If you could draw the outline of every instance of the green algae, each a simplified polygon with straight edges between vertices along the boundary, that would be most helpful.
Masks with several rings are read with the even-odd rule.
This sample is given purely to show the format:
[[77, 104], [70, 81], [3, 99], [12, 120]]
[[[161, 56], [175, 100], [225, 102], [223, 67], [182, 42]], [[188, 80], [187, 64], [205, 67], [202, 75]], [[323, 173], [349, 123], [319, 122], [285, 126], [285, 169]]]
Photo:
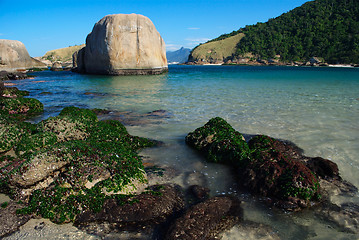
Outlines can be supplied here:
[[[134, 180], [142, 183], [146, 183], [145, 173], [141, 158], [137, 152], [141, 148], [154, 146], [154, 142], [148, 139], [130, 135], [120, 122], [112, 120], [98, 121], [96, 114], [91, 110], [72, 107], [64, 108], [58, 116], [47, 119], [37, 124], [20, 122], [10, 114], [20, 98], [2, 98], [2, 103], [6, 103], [6, 114], [2, 114], [0, 118], [0, 127], [1, 131], [0, 148], [1, 152], [6, 152], [14, 148], [16, 157], [4, 155], [0, 155], [1, 187], [8, 193], [13, 193], [12, 198], [17, 198], [14, 189], [20, 186], [31, 186], [49, 176], [53, 179], [51, 185], [33, 191], [28, 199], [23, 199], [28, 205], [24, 208], [17, 211], [22, 214], [29, 214], [34, 213], [58, 223], [74, 221], [76, 217], [82, 210], [89, 209], [100, 212], [105, 199], [111, 198], [122, 199], [120, 192], [127, 186], [132, 185]], [[32, 180], [26, 181], [22, 179], [27, 177]], [[33, 178], [36, 174], [39, 179]], [[61, 169], [57, 174], [53, 173]]]
[[43, 112], [43, 104], [36, 99], [30, 98], [24, 98], [24, 96], [28, 96], [30, 94], [26, 91], [21, 91], [14, 87], [12, 88], [7, 88], [1, 89], [0, 94], [0, 115], [17, 120], [24, 120], [32, 116]]
[[249, 155], [249, 149], [247, 143], [246, 143], [242, 134], [238, 132], [229, 124], [221, 118], [217, 117], [212, 119], [202, 127], [201, 127], [190, 133], [186, 137], [186, 143], [190, 145], [200, 151], [205, 153], [208, 161], [218, 163], [241, 165], [248, 159]]

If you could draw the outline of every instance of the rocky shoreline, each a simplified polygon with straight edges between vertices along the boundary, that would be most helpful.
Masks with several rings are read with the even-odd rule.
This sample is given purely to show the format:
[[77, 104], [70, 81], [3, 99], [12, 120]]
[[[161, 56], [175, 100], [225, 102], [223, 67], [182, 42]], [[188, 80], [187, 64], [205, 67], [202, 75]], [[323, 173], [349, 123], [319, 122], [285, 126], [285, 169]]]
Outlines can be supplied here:
[[[0, 85], [1, 128], [0, 153], [1, 192], [10, 196], [10, 200], [2, 201], [0, 212], [0, 237], [15, 239], [25, 233], [34, 236], [45, 229], [67, 228], [72, 225], [74, 234], [82, 234], [95, 239], [110, 236], [121, 239], [218, 239], [225, 232], [235, 226], [252, 235], [258, 235], [258, 227], [267, 239], [281, 239], [270, 227], [243, 219], [243, 205], [236, 195], [210, 196], [209, 189], [198, 181], [192, 181], [192, 185], [187, 189], [175, 184], [176, 171], [168, 167], [151, 164], [145, 164], [145, 160], [138, 154], [138, 150], [145, 147], [167, 147], [163, 143], [130, 135], [121, 123], [110, 118], [114, 115], [119, 121], [126, 122], [122, 115], [106, 111], [82, 109], [71, 107], [64, 108], [59, 116], [47, 119], [37, 124], [33, 124], [23, 121], [36, 114], [40, 114], [43, 110], [42, 104], [35, 99], [25, 98], [28, 92]], [[351, 203], [338, 203], [334, 201], [333, 196], [354, 196], [359, 192], [354, 186], [341, 179], [336, 164], [326, 159], [305, 157], [294, 144], [264, 136], [243, 135], [235, 130], [221, 118], [214, 118], [205, 125], [188, 134], [186, 138], [187, 144], [199, 150], [209, 161], [229, 165], [238, 176], [239, 185], [256, 196], [266, 199], [268, 206], [289, 211], [301, 211], [304, 207], [343, 231], [354, 234], [359, 234], [359, 219], [358, 205]], [[170, 117], [164, 110], [147, 113], [142, 118]], [[55, 226], [43, 217], [62, 224]], [[131, 120], [128, 124], [139, 124]], [[126, 118], [136, 118], [130, 114]], [[289, 173], [293, 168], [297, 171]]]
[[359, 67], [359, 64], [355, 63], [351, 64], [330, 64], [326, 62], [320, 58], [313, 57], [305, 61], [300, 61], [286, 62], [280, 61], [278, 56], [278, 58], [272, 59], [250, 58], [229, 59], [225, 60], [212, 59], [208, 60], [204, 59], [198, 60], [194, 59], [183, 64], [184, 65], [226, 65], [233, 66], [231, 65], [252, 66], [292, 66], [315, 67]]

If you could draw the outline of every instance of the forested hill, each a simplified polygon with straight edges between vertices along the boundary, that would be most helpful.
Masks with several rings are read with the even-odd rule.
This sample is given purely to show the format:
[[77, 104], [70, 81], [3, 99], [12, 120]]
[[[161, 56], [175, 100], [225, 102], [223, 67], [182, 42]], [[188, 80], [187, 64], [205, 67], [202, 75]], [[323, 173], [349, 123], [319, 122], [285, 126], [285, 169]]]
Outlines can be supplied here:
[[219, 41], [243, 32], [244, 36], [237, 44], [235, 52], [226, 58], [240, 58], [246, 56], [251, 52], [251, 56], [259, 57], [263, 59], [273, 58], [277, 55], [280, 55], [280, 61], [305, 61], [314, 56], [321, 57], [328, 63], [359, 63], [359, 0], [314, 0], [306, 3], [265, 23], [260, 23], [242, 28], [229, 34], [223, 35], [209, 42]]

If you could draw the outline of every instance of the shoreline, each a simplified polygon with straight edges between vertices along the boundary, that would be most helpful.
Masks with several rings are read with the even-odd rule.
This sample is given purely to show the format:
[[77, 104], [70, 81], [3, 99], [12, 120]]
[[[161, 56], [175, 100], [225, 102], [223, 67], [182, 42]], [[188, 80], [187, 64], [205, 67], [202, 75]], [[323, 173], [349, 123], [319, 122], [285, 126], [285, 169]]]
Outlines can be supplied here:
[[185, 62], [187, 63], [173, 64], [174, 65], [187, 65], [192, 66], [190, 65], [197, 66], [279, 66], [300, 67], [326, 67], [347, 68], [359, 68], [359, 64], [329, 64], [325, 63], [313, 64], [306, 64], [286, 63], [263, 63], [259, 62], [245, 63], [238, 63], [240, 64], [234, 63], [205, 63]]

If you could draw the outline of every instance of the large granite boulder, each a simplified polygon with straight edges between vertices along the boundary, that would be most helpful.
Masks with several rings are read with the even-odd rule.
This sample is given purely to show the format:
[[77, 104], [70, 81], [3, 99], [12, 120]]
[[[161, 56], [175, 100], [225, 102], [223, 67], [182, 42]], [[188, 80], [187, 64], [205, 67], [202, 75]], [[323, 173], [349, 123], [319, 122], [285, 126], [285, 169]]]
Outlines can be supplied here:
[[40, 68], [46, 68], [47, 66], [43, 63], [30, 57], [25, 46], [22, 42], [14, 40], [8, 40], [0, 39], [0, 70], [11, 71], [15, 71], [19, 69]]
[[158, 74], [168, 70], [165, 47], [165, 43], [153, 24], [150, 19], [144, 16], [135, 14], [116, 14], [106, 16], [96, 23], [91, 33], [87, 36], [86, 43], [86, 47], [78, 51], [77, 56], [74, 57], [74, 66], [77, 66], [77, 71], [85, 73], [95, 74], [118, 75], [149, 74]]

